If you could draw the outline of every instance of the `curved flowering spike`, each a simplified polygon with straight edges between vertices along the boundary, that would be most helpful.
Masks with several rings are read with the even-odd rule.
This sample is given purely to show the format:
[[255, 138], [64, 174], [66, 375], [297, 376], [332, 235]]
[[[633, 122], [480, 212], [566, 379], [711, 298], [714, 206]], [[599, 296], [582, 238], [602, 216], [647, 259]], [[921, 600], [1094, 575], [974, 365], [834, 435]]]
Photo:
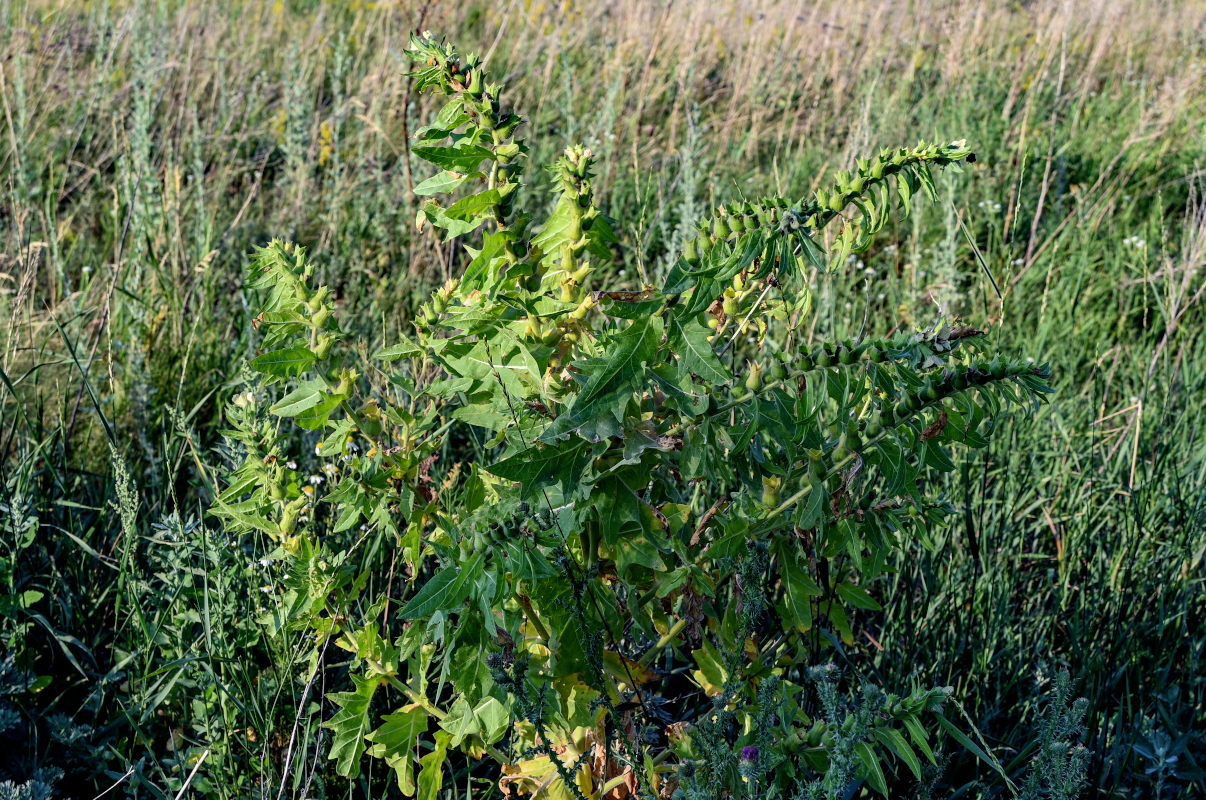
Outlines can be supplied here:
[[[919, 143], [916, 147], [881, 151], [876, 157], [859, 159], [855, 172], [839, 172], [833, 185], [819, 188], [808, 198], [792, 204], [782, 198], [766, 198], [733, 208], [720, 207], [697, 225], [701, 235], [687, 242], [680, 258], [667, 277], [664, 292], [673, 296], [695, 290], [676, 312], [685, 319], [711, 306], [735, 274], [756, 265], [751, 275], [759, 279], [774, 272], [781, 278], [798, 274], [807, 266], [830, 273], [840, 268], [851, 253], [864, 251], [887, 219], [889, 200], [888, 183], [895, 180], [900, 207], [906, 216], [911, 212], [911, 198], [922, 188], [932, 200], [936, 196], [929, 170], [931, 165], [943, 167], [976, 160], [964, 139], [942, 144]], [[815, 234], [840, 217], [843, 223], [828, 249]], [[855, 209], [856, 216], [847, 218], [847, 209]]]

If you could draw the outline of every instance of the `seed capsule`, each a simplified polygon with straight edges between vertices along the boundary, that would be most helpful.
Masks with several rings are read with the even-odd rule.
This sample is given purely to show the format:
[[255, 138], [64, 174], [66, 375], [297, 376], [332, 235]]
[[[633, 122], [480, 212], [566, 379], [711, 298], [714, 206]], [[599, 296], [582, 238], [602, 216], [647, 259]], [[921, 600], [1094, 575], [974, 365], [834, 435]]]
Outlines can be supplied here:
[[761, 501], [763, 506], [770, 507], [778, 506], [780, 495], [781, 478], [774, 476], [762, 476], [763, 491]]
[[696, 266], [701, 262], [698, 253], [698, 243], [696, 239], [692, 239], [687, 241], [684, 247], [684, 252], [683, 256], [685, 261], [692, 266]]
[[762, 388], [763, 382], [761, 365], [757, 362], [750, 362], [749, 373], [746, 379], [745, 384], [746, 388], [752, 392], [757, 392]]

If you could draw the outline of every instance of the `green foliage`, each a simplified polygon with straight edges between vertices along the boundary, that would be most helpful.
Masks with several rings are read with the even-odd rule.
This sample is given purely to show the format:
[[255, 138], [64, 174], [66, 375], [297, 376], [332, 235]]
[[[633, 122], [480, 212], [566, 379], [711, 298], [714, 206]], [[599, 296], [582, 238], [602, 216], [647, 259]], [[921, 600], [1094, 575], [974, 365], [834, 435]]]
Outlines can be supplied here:
[[[416, 577], [380, 523], [298, 517], [326, 546], [287, 560], [270, 535], [214, 530], [218, 474], [245, 461], [244, 445], [220, 440], [230, 396], [260, 414], [314, 371], [301, 350], [267, 357], [291, 384], [264, 388], [244, 370], [266, 330], [252, 319], [267, 290], [239, 291], [247, 251], [276, 235], [302, 241], [338, 312], [340, 362], [361, 372], [354, 400], [392, 392], [393, 366], [364, 357], [378, 342], [409, 370], [419, 306], [439, 283], [463, 273], [494, 223], [461, 237], [473, 252], [413, 225], [428, 197], [448, 207], [480, 188], [476, 174], [440, 175], [406, 151], [416, 129], [440, 110], [398, 70], [400, 49], [420, 16], [480, 48], [536, 131], [525, 162], [555, 162], [567, 141], [583, 141], [598, 158], [589, 190], [622, 244], [591, 257], [590, 290], [663, 288], [707, 209], [808, 187], [873, 143], [966, 134], [983, 156], [971, 169], [934, 171], [943, 204], [915, 203], [906, 221], [891, 213], [869, 248], [812, 285], [811, 308], [789, 343], [773, 321], [758, 350], [731, 316], [713, 360], [706, 325], [664, 326], [707, 385], [771, 383], [787, 367], [774, 350], [811, 354], [819, 341], [927, 330], [937, 308], [988, 328], [992, 348], [1055, 362], [1058, 399], [1030, 419], [1001, 419], [983, 449], [947, 448], [955, 470], [929, 478], [923, 494], [951, 504], [957, 516], [927, 531], [927, 546], [891, 549], [881, 578], [834, 589], [855, 637], [844, 643], [824, 611], [820, 561], [785, 559], [763, 570], [788, 577], [773, 612], [811, 620], [818, 646], [808, 660], [841, 664], [845, 714], [864, 701], [864, 684], [900, 692], [951, 685], [942, 718], [926, 716], [937, 767], [922, 753], [918, 797], [1003, 798], [1012, 792], [991, 761], [1023, 788], [1046, 704], [1029, 678], [1037, 661], [1066, 665], [1085, 699], [1086, 796], [1198, 797], [1206, 786], [1203, 552], [1203, 297], [1200, 121], [1206, 108], [1200, 6], [1153, 14], [1149, 4], [983, 4], [952, 16], [945, 7], [839, 3], [818, 20], [791, 3], [769, 3], [754, 16], [740, 5], [625, 5], [601, 14], [593, 4], [257, 3], [197, 1], [185, 4], [6, 4], [0, 12], [0, 93], [5, 189], [0, 214], [0, 650], [15, 666], [0, 690], [0, 783], [70, 797], [396, 796], [397, 766], [417, 781], [447, 732], [446, 770], [423, 781], [449, 797], [491, 796], [498, 769], [458, 749], [466, 736], [502, 729], [499, 761], [533, 761], [508, 783], [529, 792], [558, 772], [546, 752], [509, 752], [511, 717], [532, 716], [539, 693], [506, 708], [494, 695], [452, 705], [437, 640], [424, 689], [447, 718], [412, 707], [415, 735], [344, 780], [330, 754], [335, 695], [354, 691], [370, 660], [392, 671], [401, 613], [441, 562], [429, 557]], [[654, 641], [621, 642], [660, 677], [644, 687], [662, 723], [691, 717], [658, 698], [681, 694], [694, 670], [724, 685], [724, 649], [693, 638], [668, 661]], [[471, 405], [456, 410], [425, 489], [456, 506], [469, 465], [503, 458], [474, 418], [502, 413]], [[322, 496], [347, 477], [345, 461], [313, 451], [336, 431], [300, 431], [291, 418], [279, 425], [289, 482]], [[357, 637], [319, 636], [303, 614], [322, 602], [351, 576], [344, 617]], [[561, 198], [533, 168], [514, 203], [541, 223]], [[715, 740], [744, 787], [758, 787], [779, 756], [743, 760], [720, 732]], [[447, 669], [462, 684], [496, 692], [479, 650], [459, 649]], [[505, 548], [514, 524], [504, 515], [480, 527], [481, 550]], [[369, 712], [378, 728], [405, 699], [383, 683]], [[826, 716], [814, 680], [792, 680], [813, 722]], [[883, 767], [892, 795], [907, 795], [913, 771], [900, 761]], [[594, 745], [585, 732], [558, 755], [567, 768]], [[781, 500], [793, 492], [772, 478], [743, 490]], [[665, 609], [680, 639], [694, 635], [679, 606]], [[761, 682], [752, 727], [772, 730]], [[612, 516], [626, 531], [642, 524], [627, 503]], [[756, 330], [773, 289], [747, 323]], [[835, 219], [817, 240], [834, 246]]]
[[[1079, 796], [1085, 782], [1089, 755], [1087, 749], [1077, 741], [1085, 733], [1084, 718], [1088, 708], [1088, 701], [1083, 698], [1072, 699], [1072, 684], [1069, 672], [1065, 669], [1056, 673], [1038, 733], [1037, 751], [1033, 757], [1028, 778], [1020, 796], [1026, 800], [1040, 800], [1047, 797], [1057, 800], [1072, 800]], [[1040, 674], [1040, 683], [1045, 681]]]
[[[355, 656], [354, 691], [337, 693], [330, 755], [340, 776], [355, 777], [366, 752], [392, 766], [404, 795], [433, 796], [450, 749], [499, 762], [504, 787], [573, 798], [678, 787], [688, 797], [714, 796], [718, 787], [755, 796], [841, 796], [859, 781], [887, 795], [889, 773], [921, 778], [921, 758], [936, 763], [929, 740], [943, 730], [992, 761], [939, 714], [949, 690], [917, 690], [903, 696], [865, 685], [858, 705], [839, 706], [832, 667], [816, 673], [820, 709], [804, 699], [809, 669], [853, 643], [855, 614], [881, 608], [872, 591], [894, 551], [924, 543], [948, 506], [926, 489], [932, 475], [954, 470], [951, 447], [984, 447], [1005, 414], [1037, 404], [1048, 390], [1046, 368], [994, 353], [982, 331], [948, 320], [920, 333], [797, 344], [812, 307], [813, 285], [867, 247], [889, 217], [890, 185], [906, 216], [917, 191], [935, 192], [929, 170], [973, 159], [963, 142], [886, 151], [799, 202], [773, 199], [722, 207], [701, 223], [659, 290], [592, 291], [593, 276], [617, 243], [614, 224], [594, 202], [594, 155], [576, 144], [549, 167], [555, 200], [542, 222], [517, 204], [526, 148], [515, 116], [478, 61], [427, 35], [412, 39], [416, 86], [449, 98], [433, 124], [417, 132], [414, 153], [445, 171], [423, 183], [421, 219], [452, 239], [485, 229], [462, 276], [449, 280], [420, 308], [412, 337], [380, 350], [370, 365], [343, 341], [328, 291], [299, 247], [274, 242], [256, 253], [249, 274], [262, 346], [249, 366], [263, 377], [228, 409], [231, 437], [247, 450], [213, 510], [231, 534], [266, 534], [290, 566], [275, 627], [310, 632], [313, 666], [330, 639]], [[365, 596], [368, 575], [349, 566], [366, 538], [397, 550], [413, 587], [399, 607], [388, 594]], [[319, 431], [324, 470], [307, 481], [292, 465], [309, 431]], [[378, 719], [373, 707], [380, 692], [396, 710]]]

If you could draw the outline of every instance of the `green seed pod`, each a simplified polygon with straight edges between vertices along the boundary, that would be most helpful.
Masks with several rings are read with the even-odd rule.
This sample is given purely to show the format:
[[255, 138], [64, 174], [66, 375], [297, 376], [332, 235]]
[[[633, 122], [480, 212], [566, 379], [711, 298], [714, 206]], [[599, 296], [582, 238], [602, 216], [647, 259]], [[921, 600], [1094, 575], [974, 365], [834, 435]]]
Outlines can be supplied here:
[[895, 404], [894, 413], [897, 420], [904, 420], [911, 416], [911, 410], [907, 398], [903, 398]]
[[761, 500], [762, 505], [769, 508], [776, 507], [779, 503], [781, 482], [781, 478], [774, 476], [763, 476], [762, 479], [763, 490]]
[[921, 399], [929, 403], [936, 401], [940, 395], [938, 389], [933, 380], [928, 380], [920, 392]]
[[852, 349], [846, 346], [842, 346], [839, 352], [839, 362], [844, 365], [849, 365], [855, 362], [855, 355]]
[[777, 359], [772, 362], [770, 369], [770, 374], [773, 379], [777, 381], [783, 380], [787, 375], [787, 370], [782, 361]]
[[722, 240], [728, 237], [731, 232], [729, 225], [724, 218], [718, 216], [714, 218], [711, 231], [712, 236], [717, 240]]
[[329, 355], [335, 341], [335, 337], [328, 333], [321, 333], [317, 338], [317, 343], [314, 351], [318, 360], [325, 360]]
[[796, 358], [796, 366], [798, 370], [805, 371], [811, 370], [816, 366], [813, 357], [808, 353], [801, 353]]
[[696, 239], [690, 239], [685, 243], [683, 256], [685, 261], [692, 266], [697, 266], [701, 260], [698, 253], [698, 243]]
[[833, 461], [837, 464], [841, 462], [851, 455], [851, 451], [848, 445], [848, 438], [844, 433], [840, 438], [832, 453]]
[[998, 356], [992, 360], [989, 369], [990, 373], [994, 379], [1001, 379], [1005, 377], [1007, 373], [1007, 364]]
[[476, 99], [482, 96], [484, 89], [482, 78], [482, 69], [473, 69], [469, 76], [466, 91], [472, 97]]
[[752, 392], [757, 392], [763, 387], [762, 368], [758, 362], [750, 362], [749, 373], [745, 381], [746, 388]]
[[867, 361], [874, 363], [881, 363], [884, 361], [885, 355], [883, 351], [875, 345], [872, 345], [866, 349], [863, 354]]
[[825, 368], [832, 366], [833, 360], [831, 355], [823, 348], [819, 348], [818, 352], [815, 353], [814, 360], [818, 367]]
[[722, 303], [722, 309], [727, 316], [735, 316], [739, 314], [740, 310], [738, 303], [734, 297], [725, 297]]
[[745, 225], [743, 217], [739, 216], [731, 216], [727, 221], [732, 233], [739, 234], [745, 232]]
[[833, 748], [836, 743], [836, 736], [832, 731], [826, 730], [824, 734], [821, 737], [820, 741], [822, 746], [828, 750]]
[[881, 435], [884, 430], [881, 415], [876, 414], [868, 423], [865, 432], [868, 439], [872, 439]]
[[906, 405], [910, 411], [916, 411], [920, 409], [923, 404], [922, 400], [918, 394], [914, 393], [910, 393], [906, 399]]

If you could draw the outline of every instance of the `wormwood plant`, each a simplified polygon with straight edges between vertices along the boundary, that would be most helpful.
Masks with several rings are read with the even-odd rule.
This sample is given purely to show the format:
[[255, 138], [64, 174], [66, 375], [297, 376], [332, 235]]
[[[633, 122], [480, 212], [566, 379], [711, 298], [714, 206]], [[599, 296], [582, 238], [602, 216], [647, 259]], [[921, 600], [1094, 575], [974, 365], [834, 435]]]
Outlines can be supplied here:
[[[614, 290], [597, 277], [619, 243], [615, 224], [595, 204], [590, 151], [573, 145], [546, 171], [556, 199], [546, 217], [534, 219], [520, 191], [526, 155], [520, 124], [478, 61], [427, 35], [412, 39], [415, 87], [449, 98], [433, 123], [417, 132], [411, 151], [441, 170], [415, 188], [425, 200], [416, 223], [462, 243], [467, 266], [421, 306], [411, 335], [364, 359], [365, 346], [340, 332], [331, 295], [300, 248], [276, 242], [256, 252], [248, 277], [263, 343], [250, 368], [258, 375], [230, 407], [231, 436], [247, 451], [215, 509], [231, 533], [262, 532], [277, 542], [287, 573], [265, 625], [312, 635], [308, 682], [334, 646], [352, 655], [351, 690], [333, 694], [329, 755], [341, 775], [356, 777], [366, 754], [390, 765], [404, 794], [435, 797], [452, 767], [494, 775], [505, 794], [557, 798], [847, 797], [860, 782], [885, 795], [892, 780], [921, 779], [938, 737], [947, 735], [981, 752], [944, 714], [950, 690], [935, 687], [899, 694], [869, 684], [848, 695], [831, 660], [854, 639], [858, 611], [879, 608], [870, 588], [893, 550], [923, 541], [947, 509], [926, 487], [930, 474], [952, 469], [951, 447], [983, 447], [1003, 413], [1038, 401], [1047, 388], [1047, 369], [993, 353], [980, 330], [955, 322], [892, 336], [807, 343], [811, 283], [868, 247], [895, 208], [907, 215], [917, 194], [935, 195], [929, 169], [974, 160], [963, 141], [882, 151], [803, 200], [769, 199], [728, 204], [701, 221], [660, 287]], [[289, 746], [283, 768], [300, 782], [305, 758]]]

